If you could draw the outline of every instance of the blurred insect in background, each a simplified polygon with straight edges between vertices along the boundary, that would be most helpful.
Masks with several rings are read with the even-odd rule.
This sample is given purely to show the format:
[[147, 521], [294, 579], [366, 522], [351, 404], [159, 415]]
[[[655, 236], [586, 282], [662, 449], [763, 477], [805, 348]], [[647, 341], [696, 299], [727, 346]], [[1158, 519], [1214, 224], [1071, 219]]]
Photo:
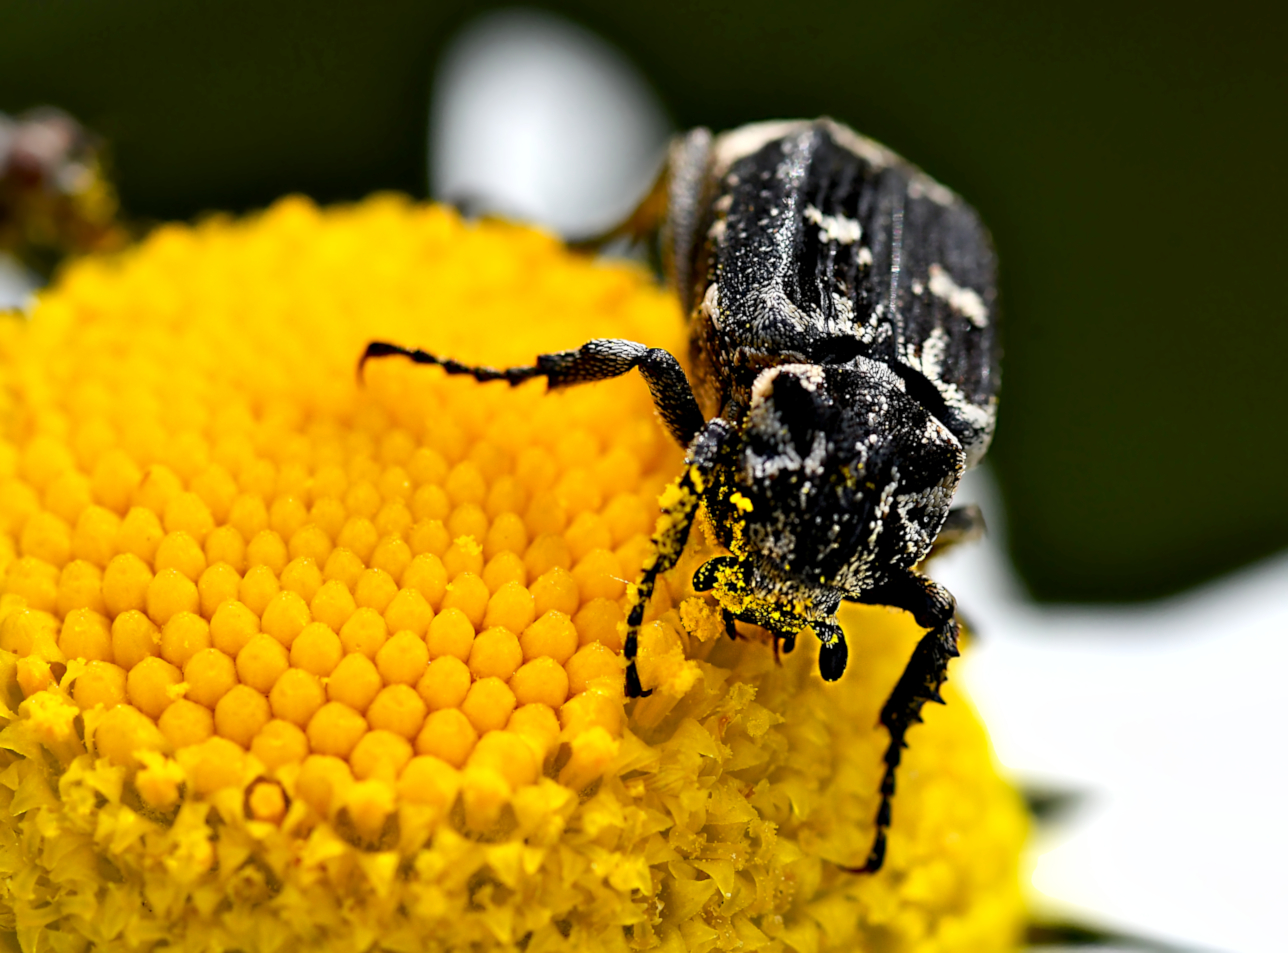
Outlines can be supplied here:
[[800, 632], [810, 628], [820, 640], [819, 669], [824, 680], [840, 679], [849, 651], [835, 615], [842, 600], [904, 608], [927, 631], [879, 714], [890, 735], [871, 851], [855, 872], [881, 869], [904, 736], [927, 701], [937, 701], [950, 659], [958, 654], [954, 598], [917, 569], [930, 553], [983, 531], [977, 508], [950, 508], [961, 475], [983, 457], [993, 434], [999, 378], [994, 257], [989, 236], [971, 207], [886, 148], [829, 119], [755, 124], [716, 136], [701, 128], [676, 139], [654, 190], [622, 226], [582, 245], [593, 249], [618, 238], [654, 240], [689, 322], [691, 384], [675, 355], [634, 342], [601, 338], [569, 351], [540, 355], [531, 367], [481, 368], [392, 343], [371, 342], [361, 360], [398, 355], [483, 381], [544, 379], [554, 388], [642, 372], [666, 428], [687, 451], [684, 473], [662, 499], [663, 518], [638, 584], [631, 590], [625, 647], [627, 695], [647, 695], [636, 666], [638, 631], [658, 575], [675, 566], [701, 506], [727, 552], [697, 569], [694, 587], [714, 594], [731, 638], [738, 620], [770, 630], [777, 650], [791, 651]]
[[117, 203], [116, 194], [106, 175], [102, 143], [67, 113], [51, 107], [40, 107], [13, 118], [0, 112], [0, 252], [7, 252], [38, 273], [47, 275], [64, 255], [113, 250], [125, 244], [126, 232], [116, 223]]

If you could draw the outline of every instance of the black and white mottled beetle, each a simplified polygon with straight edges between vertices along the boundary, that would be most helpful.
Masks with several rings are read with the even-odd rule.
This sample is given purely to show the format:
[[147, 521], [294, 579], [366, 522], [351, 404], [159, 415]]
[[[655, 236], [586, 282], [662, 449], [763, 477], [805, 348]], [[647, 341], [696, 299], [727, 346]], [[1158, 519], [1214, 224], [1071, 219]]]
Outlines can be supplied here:
[[640, 369], [668, 431], [687, 449], [686, 467], [668, 504], [630, 607], [625, 645], [627, 694], [644, 695], [635, 664], [637, 636], [657, 575], [675, 566], [701, 504], [729, 554], [708, 560], [695, 574], [695, 588], [715, 592], [731, 636], [735, 619], [765, 627], [790, 651], [800, 630], [812, 629], [822, 643], [818, 663], [824, 680], [838, 680], [846, 666], [848, 648], [834, 616], [842, 600], [904, 608], [927, 630], [879, 716], [890, 735], [873, 846], [861, 872], [881, 868], [904, 735], [926, 701], [937, 701], [949, 659], [958, 654], [954, 598], [915, 569], [932, 551], [982, 529], [978, 510], [949, 509], [961, 475], [984, 455], [994, 429], [999, 349], [994, 320], [995, 262], [989, 238], [974, 211], [949, 191], [884, 147], [829, 119], [754, 124], [716, 136], [701, 128], [676, 139], [655, 191], [612, 236], [660, 234], [664, 259], [690, 323], [693, 387], [673, 354], [625, 340], [594, 340], [575, 350], [539, 356], [532, 367], [479, 368], [383, 342], [370, 343], [362, 360], [396, 354], [485, 381], [543, 378], [553, 387], [606, 379]]

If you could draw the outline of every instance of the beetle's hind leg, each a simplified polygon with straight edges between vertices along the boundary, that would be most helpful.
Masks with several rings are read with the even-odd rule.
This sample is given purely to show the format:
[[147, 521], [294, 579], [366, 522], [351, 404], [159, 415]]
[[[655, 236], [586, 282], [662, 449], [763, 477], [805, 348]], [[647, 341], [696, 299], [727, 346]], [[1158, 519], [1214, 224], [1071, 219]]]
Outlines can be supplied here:
[[905, 736], [911, 726], [922, 721], [921, 710], [926, 702], [944, 703], [938, 691], [946, 679], [948, 662], [958, 655], [958, 624], [955, 618], [955, 600], [945, 588], [927, 577], [909, 572], [877, 590], [864, 594], [861, 601], [868, 604], [886, 605], [904, 609], [912, 613], [918, 624], [930, 630], [918, 643], [898, 682], [881, 710], [879, 722], [889, 730], [890, 740], [884, 756], [885, 768], [880, 787], [880, 802], [876, 816], [876, 832], [868, 858], [861, 867], [845, 868], [853, 872], [874, 873], [880, 869], [884, 860], [888, 829], [891, 823], [891, 804], [896, 784], [896, 772], [906, 745]]
[[533, 365], [498, 369], [485, 366], [468, 365], [421, 350], [379, 341], [369, 342], [359, 362], [359, 376], [369, 359], [400, 355], [417, 363], [442, 367], [448, 374], [469, 376], [481, 382], [502, 380], [513, 386], [538, 377], [545, 378], [552, 388], [612, 379], [637, 368], [647, 383], [658, 411], [671, 434], [685, 448], [706, 423], [690, 385], [677, 359], [667, 351], [623, 339], [596, 339], [574, 350], [539, 355]]

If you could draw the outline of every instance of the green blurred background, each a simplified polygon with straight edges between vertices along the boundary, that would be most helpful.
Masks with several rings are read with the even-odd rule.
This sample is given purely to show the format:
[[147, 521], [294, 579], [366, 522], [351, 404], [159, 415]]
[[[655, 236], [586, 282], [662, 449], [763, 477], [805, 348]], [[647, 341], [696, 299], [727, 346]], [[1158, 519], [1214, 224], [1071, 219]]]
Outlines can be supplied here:
[[[563, 2], [541, 8], [567, 15], [615, 43], [651, 79], [678, 126], [726, 127], [763, 118], [831, 114], [897, 149], [975, 203], [992, 227], [1002, 260], [1006, 351], [1001, 421], [990, 460], [1004, 492], [1013, 558], [1035, 596], [1056, 600], [1129, 600], [1164, 595], [1272, 552], [1288, 540], [1288, 387], [1288, 181], [1288, 15], [1243, 4], [864, 2]], [[0, 0], [0, 111], [50, 103], [66, 108], [110, 141], [124, 206], [132, 217], [185, 220], [211, 209], [251, 210], [295, 190], [331, 202], [390, 188], [425, 194], [429, 79], [454, 31], [493, 5], [452, 2], [176, 2], [172, 0]]]

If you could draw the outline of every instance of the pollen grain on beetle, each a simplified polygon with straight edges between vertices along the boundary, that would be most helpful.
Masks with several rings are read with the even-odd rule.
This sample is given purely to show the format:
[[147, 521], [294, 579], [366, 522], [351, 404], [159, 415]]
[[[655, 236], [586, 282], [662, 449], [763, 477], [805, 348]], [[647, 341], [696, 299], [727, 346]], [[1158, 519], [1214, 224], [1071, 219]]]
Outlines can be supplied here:
[[385, 361], [355, 380], [355, 359], [372, 336], [415, 342], [476, 362], [507, 367], [608, 332], [681, 352], [684, 332], [672, 298], [635, 268], [590, 262], [538, 232], [493, 222], [463, 224], [451, 210], [383, 197], [326, 212], [292, 198], [251, 219], [161, 228], [135, 250], [76, 263], [25, 317], [0, 315], [0, 684], [1, 924], [28, 949], [316, 950], [789, 950], [1011, 949], [1023, 918], [1017, 861], [1026, 826], [1016, 795], [996, 774], [983, 730], [965, 704], [929, 711], [912, 753], [886, 870], [870, 879], [841, 872], [867, 849], [885, 740], [876, 714], [921, 631], [883, 608], [841, 612], [858, 664], [836, 685], [818, 679], [811, 644], [781, 661], [757, 638], [727, 640], [718, 607], [690, 581], [714, 547], [700, 532], [650, 601], [638, 661], [654, 695], [628, 704], [623, 691], [623, 623], [665, 492], [682, 466], [640, 382], [629, 378], [547, 394], [542, 384], [485, 384]]

